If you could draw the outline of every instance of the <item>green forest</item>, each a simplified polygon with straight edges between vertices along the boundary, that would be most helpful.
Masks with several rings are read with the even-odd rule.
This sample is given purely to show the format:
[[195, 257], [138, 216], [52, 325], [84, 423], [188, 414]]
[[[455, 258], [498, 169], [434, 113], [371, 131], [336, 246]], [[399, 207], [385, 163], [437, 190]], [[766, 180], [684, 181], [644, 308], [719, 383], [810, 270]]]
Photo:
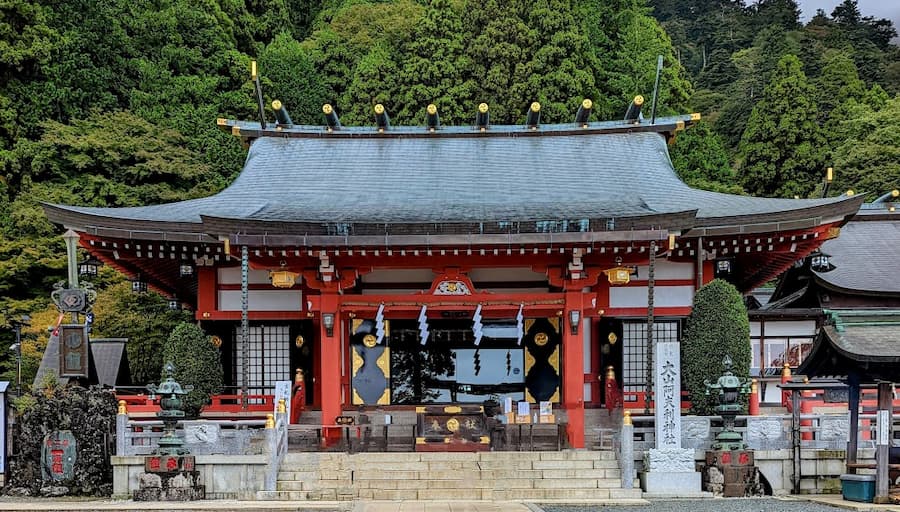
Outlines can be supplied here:
[[[22, 349], [24, 382], [29, 383], [56, 315], [48, 297], [53, 284], [65, 278], [65, 251], [60, 228], [47, 222], [41, 202], [96, 206], [136, 206], [206, 196], [224, 188], [240, 171], [245, 151], [236, 140], [216, 129], [216, 117], [255, 119], [256, 104], [249, 72], [251, 60], [257, 60], [266, 102], [281, 100], [297, 124], [323, 124], [321, 104], [333, 103], [345, 125], [374, 125], [372, 105], [383, 102], [395, 124], [423, 124], [426, 104], [436, 103], [444, 125], [471, 124], [477, 103], [488, 102], [493, 124], [522, 123], [529, 103], [540, 101], [544, 123], [570, 122], [584, 97], [595, 104], [592, 120], [620, 119], [634, 95], [652, 95], [658, 54], [665, 60], [658, 100], [662, 115], [701, 112], [704, 122], [680, 135], [671, 147], [672, 161], [684, 181], [698, 188], [773, 197], [820, 197], [826, 167], [836, 169], [831, 196], [849, 189], [876, 195], [900, 185], [900, 55], [892, 22], [861, 14], [855, 0], [846, 0], [830, 13], [819, 11], [804, 24], [793, 0], [471, 0], [9, 0], [0, 3], [0, 321], [0, 342], [13, 343], [9, 321], [31, 314]], [[122, 277], [106, 267], [93, 282], [100, 292], [92, 335], [132, 338], [129, 351], [136, 380], [144, 382], [158, 377], [160, 347], [177, 321], [191, 318], [189, 313], [168, 311], [164, 296], [131, 294]], [[15, 378], [13, 353], [0, 356], [7, 381]]]

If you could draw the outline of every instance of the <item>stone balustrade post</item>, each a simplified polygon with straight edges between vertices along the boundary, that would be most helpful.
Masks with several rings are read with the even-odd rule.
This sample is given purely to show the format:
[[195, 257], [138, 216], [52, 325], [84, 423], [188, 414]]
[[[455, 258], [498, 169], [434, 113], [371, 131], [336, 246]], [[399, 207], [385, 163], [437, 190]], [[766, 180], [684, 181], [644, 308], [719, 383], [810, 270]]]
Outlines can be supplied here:
[[129, 419], [124, 401], [119, 401], [119, 406], [116, 418], [116, 456], [122, 456], [129, 455], [126, 450], [130, 444], [130, 429], [128, 424]]
[[620, 450], [619, 457], [621, 480], [621, 487], [624, 489], [630, 489], [634, 487], [634, 428], [631, 417], [630, 411], [625, 410], [623, 417], [623, 423], [621, 433]]

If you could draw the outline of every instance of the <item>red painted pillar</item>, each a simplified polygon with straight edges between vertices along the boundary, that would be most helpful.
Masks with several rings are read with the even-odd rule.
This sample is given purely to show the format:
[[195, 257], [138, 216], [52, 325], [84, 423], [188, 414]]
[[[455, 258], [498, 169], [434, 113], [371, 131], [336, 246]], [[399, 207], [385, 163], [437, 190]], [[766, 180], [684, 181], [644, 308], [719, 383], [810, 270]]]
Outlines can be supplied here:
[[[320, 391], [321, 401], [321, 420], [323, 425], [333, 425], [336, 417], [342, 415], [341, 378], [341, 330], [339, 310], [339, 296], [335, 293], [323, 292], [320, 298], [319, 327], [320, 353], [320, 370], [317, 385]], [[326, 326], [327, 315], [331, 315], [332, 326], [330, 330]]]
[[748, 414], [751, 416], [759, 416], [759, 400], [758, 383], [757, 379], [751, 379], [751, 390], [749, 395]]
[[217, 276], [215, 267], [198, 266], [196, 269], [198, 282], [197, 303], [195, 313], [195, 317], [198, 321], [204, 319], [217, 310]]
[[[561, 319], [563, 335], [563, 366], [562, 370], [563, 392], [563, 405], [567, 413], [568, 418], [567, 433], [570, 445], [574, 448], [584, 448], [584, 355], [583, 351], [584, 323], [583, 294], [579, 292], [566, 292], [564, 317]], [[573, 311], [577, 312], [577, 328], [573, 329], [571, 320]]]

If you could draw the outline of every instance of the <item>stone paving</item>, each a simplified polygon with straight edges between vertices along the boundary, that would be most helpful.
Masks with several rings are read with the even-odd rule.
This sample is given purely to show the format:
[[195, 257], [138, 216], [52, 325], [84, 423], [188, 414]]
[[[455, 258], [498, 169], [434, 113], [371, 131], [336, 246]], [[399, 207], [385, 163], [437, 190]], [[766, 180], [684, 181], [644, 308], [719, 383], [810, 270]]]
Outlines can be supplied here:
[[538, 504], [544, 512], [681, 512], [685, 511], [696, 512], [813, 512], [840, 512], [846, 510], [896, 512], [900, 511], [900, 505], [874, 505], [870, 503], [860, 503], [843, 500], [840, 495], [817, 495], [813, 496], [750, 498], [710, 498], [698, 500], [673, 499], [665, 500], [650, 500], [646, 505], [629, 506], [586, 504], [573, 505], [567, 504]]
[[511, 501], [396, 501], [312, 502], [211, 500], [192, 502], [136, 502], [129, 500], [0, 498], [0, 512], [70, 512], [113, 511], [229, 512], [233, 511], [250, 512], [681, 512], [685, 511], [696, 512], [839, 512], [843, 510], [853, 510], [861, 512], [900, 512], [900, 505], [878, 505], [845, 501], [837, 494], [772, 498], [710, 498], [699, 500], [624, 500], [574, 504], [554, 503], [535, 504]]

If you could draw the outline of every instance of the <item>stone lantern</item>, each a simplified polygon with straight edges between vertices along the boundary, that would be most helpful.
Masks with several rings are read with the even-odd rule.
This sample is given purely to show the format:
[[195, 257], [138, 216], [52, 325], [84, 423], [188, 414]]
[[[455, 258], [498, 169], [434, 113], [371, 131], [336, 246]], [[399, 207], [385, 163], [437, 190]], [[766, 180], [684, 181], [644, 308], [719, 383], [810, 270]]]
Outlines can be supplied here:
[[707, 395], [713, 394], [717, 396], [718, 404], [714, 409], [723, 419], [723, 429], [717, 436], [711, 450], [706, 452], [706, 466], [703, 472], [704, 490], [730, 497], [736, 497], [760, 494], [759, 473], [754, 463], [754, 452], [748, 449], [740, 433], [734, 430], [735, 417], [744, 411], [742, 398], [750, 393], [751, 385], [750, 379], [737, 377], [732, 373], [733, 361], [727, 354], [723, 360], [724, 372], [714, 384], [704, 380]]
[[158, 455], [181, 455], [189, 453], [187, 449], [183, 448], [184, 440], [176, 434], [177, 423], [184, 418], [185, 414], [183, 410], [183, 396], [193, 390], [193, 386], [182, 386], [173, 377], [175, 369], [174, 365], [170, 360], [164, 367], [165, 379], [159, 385], [151, 384], [147, 386], [148, 391], [160, 397], [160, 411], [156, 416], [164, 422], [163, 434], [159, 441]]
[[713, 445], [714, 450], [738, 450], [747, 448], [740, 433], [734, 430], [735, 418], [738, 414], [745, 412], [741, 402], [742, 398], [750, 393], [750, 379], [740, 378], [732, 374], [733, 361], [728, 354], [723, 360], [724, 372], [714, 384], [704, 380], [707, 395], [714, 394], [718, 396], [718, 404], [714, 409], [723, 419], [723, 429], [716, 437], [716, 441]]
[[164, 367], [164, 380], [158, 385], [151, 384], [146, 387], [151, 393], [160, 397], [160, 412], [156, 415], [164, 423], [163, 434], [159, 440], [157, 449], [150, 455], [145, 457], [145, 472], [139, 475], [139, 489], [134, 491], [133, 498], [137, 501], [183, 501], [201, 499], [205, 498], [205, 487], [199, 484], [199, 473], [196, 468], [195, 459], [184, 446], [184, 441], [176, 432], [177, 423], [184, 418], [183, 403], [183, 396], [192, 390], [194, 386], [183, 386], [174, 379], [175, 365], [170, 361]]

